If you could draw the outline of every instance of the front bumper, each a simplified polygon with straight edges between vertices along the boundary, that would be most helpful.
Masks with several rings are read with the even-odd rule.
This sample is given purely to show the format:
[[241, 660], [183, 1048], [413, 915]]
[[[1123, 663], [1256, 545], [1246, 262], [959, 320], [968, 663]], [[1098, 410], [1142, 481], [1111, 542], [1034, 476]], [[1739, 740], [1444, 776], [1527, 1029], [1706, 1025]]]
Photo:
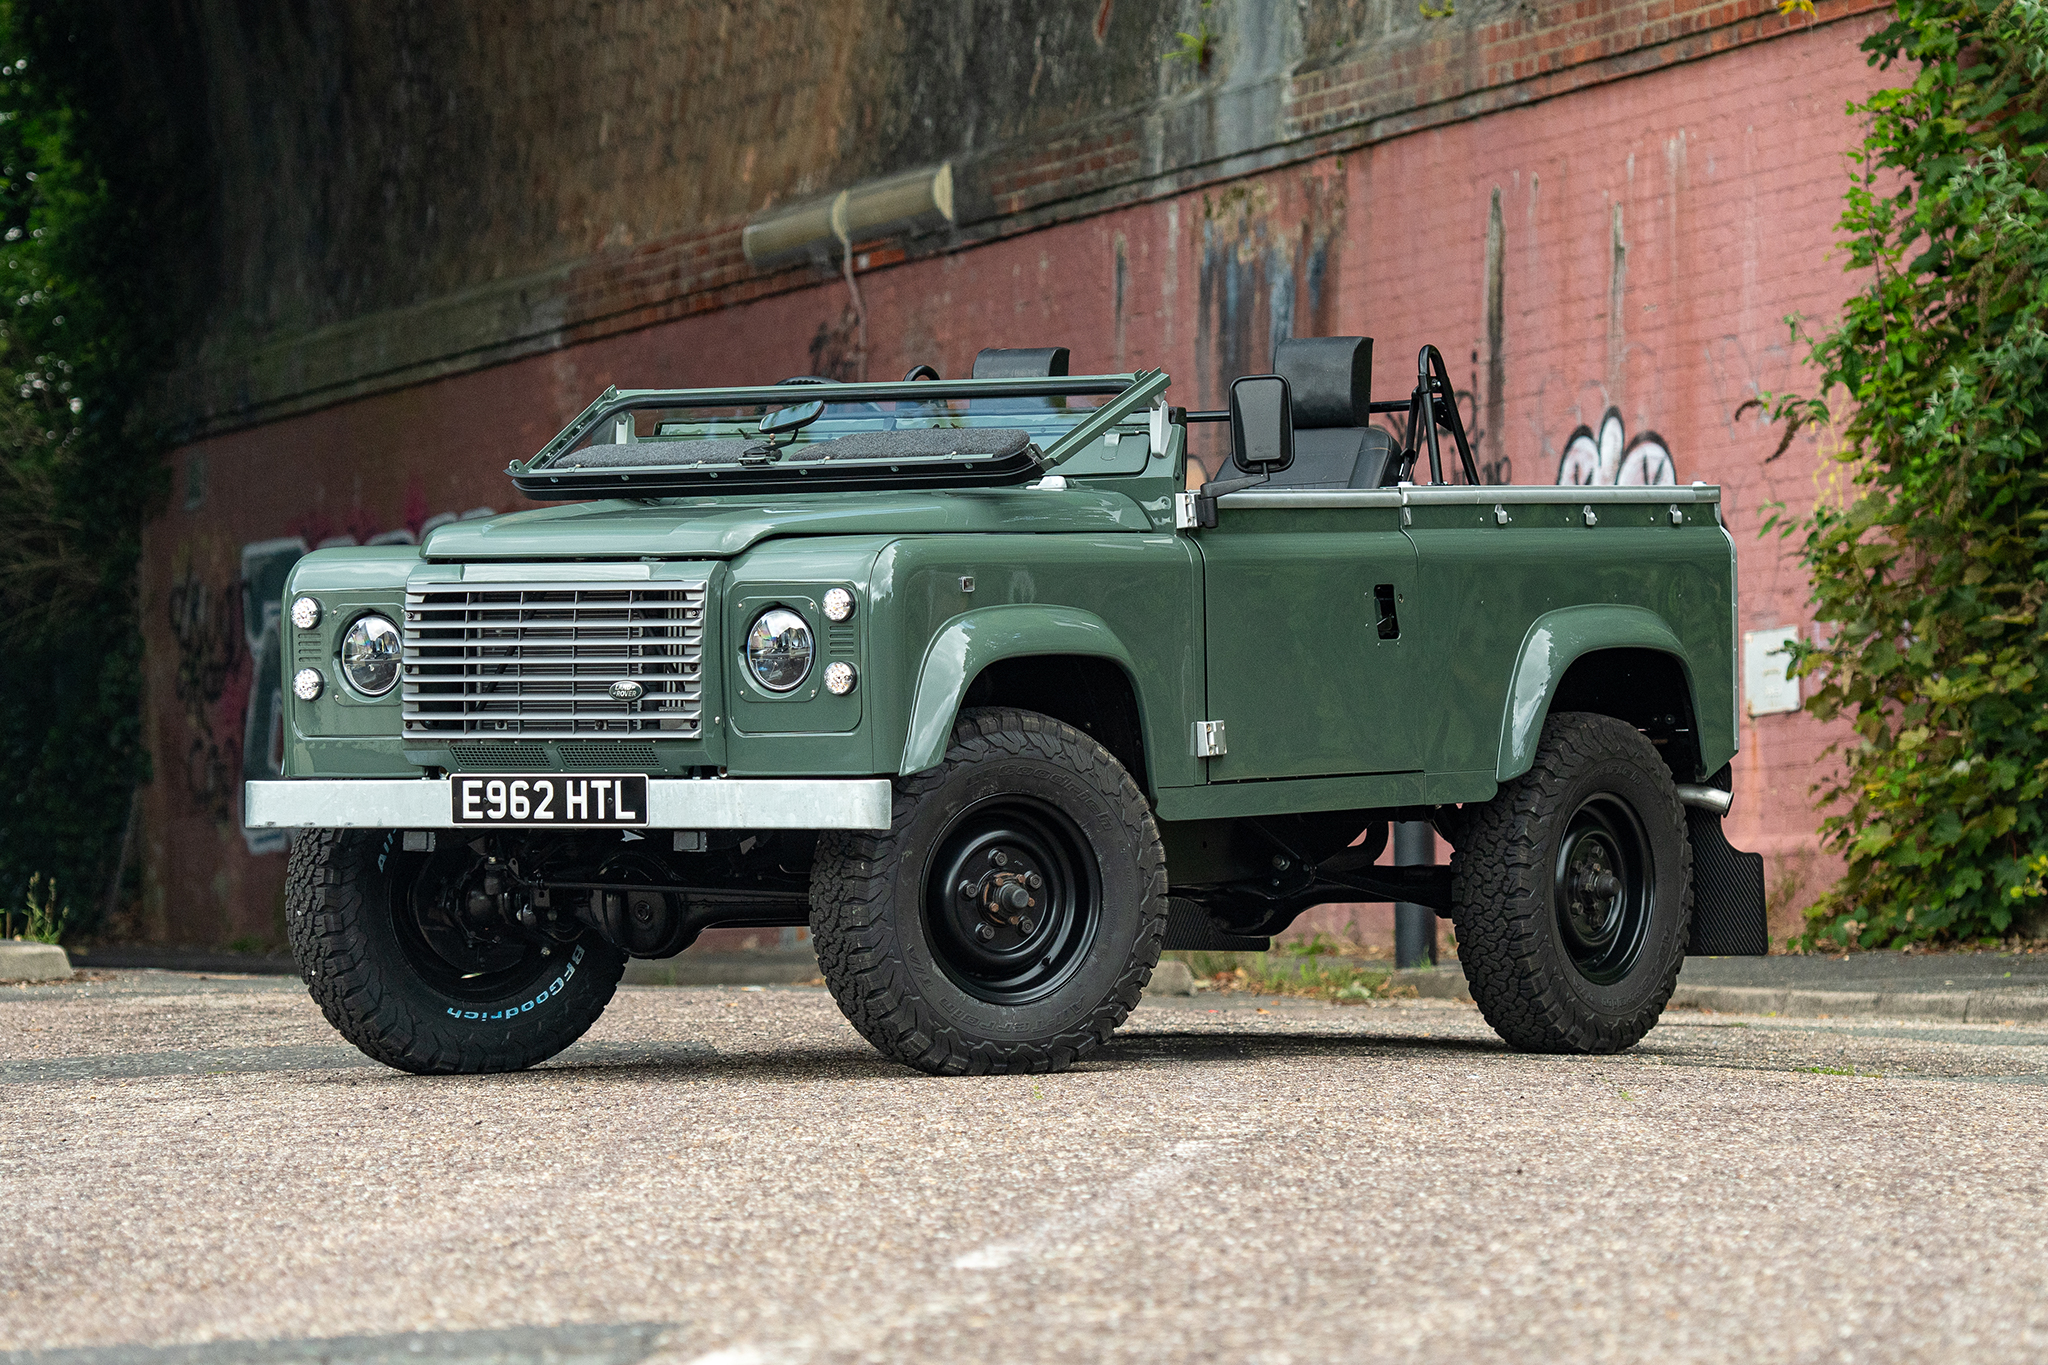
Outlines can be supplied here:
[[[892, 785], [888, 779], [648, 779], [648, 827], [658, 829], [886, 829], [890, 826]], [[394, 828], [435, 829], [453, 827], [451, 781], [445, 779], [298, 779], [246, 782], [243, 821], [247, 828]]]

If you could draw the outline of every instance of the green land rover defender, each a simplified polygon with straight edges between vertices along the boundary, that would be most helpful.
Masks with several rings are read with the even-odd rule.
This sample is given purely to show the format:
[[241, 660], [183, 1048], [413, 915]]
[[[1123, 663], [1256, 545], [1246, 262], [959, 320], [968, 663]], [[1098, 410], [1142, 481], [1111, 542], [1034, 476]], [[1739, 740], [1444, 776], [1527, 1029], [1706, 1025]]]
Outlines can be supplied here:
[[[628, 957], [676, 954], [710, 926], [809, 926], [825, 980], [850, 1022], [884, 1054], [933, 1073], [1058, 1070], [1099, 1049], [1137, 1003], [1163, 949], [1259, 949], [1311, 905], [1405, 901], [1450, 917], [1474, 1000], [1507, 1043], [1531, 1051], [1611, 1052], [1635, 1044], [1660, 1017], [1685, 954], [1765, 952], [1762, 861], [1723, 840], [1736, 735], [1734, 555], [1714, 487], [1483, 486], [1439, 355], [1425, 346], [1411, 397], [1374, 403], [1368, 338], [1285, 341], [1271, 374], [1238, 379], [1225, 412], [1169, 407], [1165, 373], [1070, 376], [1065, 349], [983, 351], [966, 381], [920, 366], [904, 382], [607, 392], [510, 478], [547, 508], [440, 527], [420, 545], [325, 549], [300, 559], [284, 593], [284, 778], [248, 784], [246, 822], [294, 830], [285, 908], [294, 954], [329, 1020], [374, 1059], [417, 1073], [529, 1067], [577, 1040], [611, 999]], [[1427, 821], [1455, 850], [1448, 867], [1389, 866], [1383, 855], [1395, 821]], [[1189, 431], [1230, 460], [1225, 476], [1188, 491]]]

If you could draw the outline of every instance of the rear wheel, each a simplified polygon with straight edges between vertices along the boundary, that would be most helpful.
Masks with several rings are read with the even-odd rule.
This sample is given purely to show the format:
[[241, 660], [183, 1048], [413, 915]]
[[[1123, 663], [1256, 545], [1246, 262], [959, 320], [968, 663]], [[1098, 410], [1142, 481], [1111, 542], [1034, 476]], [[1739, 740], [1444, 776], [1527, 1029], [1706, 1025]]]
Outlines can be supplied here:
[[1460, 957], [1476, 1004], [1501, 1037], [1519, 1050], [1554, 1053], [1610, 1053], [1632, 1046], [1656, 1023], [1673, 990], [1683, 957], [1691, 915], [1690, 844], [1669, 772], [1650, 740], [1624, 722], [1592, 713], [1558, 713], [1546, 722], [1532, 768], [1476, 810], [1467, 806], [1453, 863], [1453, 903]]
[[301, 974], [329, 1022], [370, 1057], [398, 1069], [419, 1073], [482, 1073], [523, 1069], [554, 1055], [583, 1035], [607, 1005], [623, 972], [625, 955], [590, 932], [552, 944], [514, 936], [480, 934], [465, 924], [458, 909], [481, 859], [461, 845], [432, 854], [402, 852], [399, 831], [320, 831], [304, 833], [293, 845], [286, 886], [287, 932]]
[[1099, 744], [1070, 726], [1033, 712], [990, 709], [963, 713], [941, 766], [898, 783], [890, 831], [822, 835], [813, 866], [811, 930], [824, 975], [848, 1020], [884, 1054], [934, 1074], [1061, 1070], [1099, 1047], [1135, 1006], [1159, 954], [1166, 917], [1164, 854], [1148, 804], [1127, 771]]

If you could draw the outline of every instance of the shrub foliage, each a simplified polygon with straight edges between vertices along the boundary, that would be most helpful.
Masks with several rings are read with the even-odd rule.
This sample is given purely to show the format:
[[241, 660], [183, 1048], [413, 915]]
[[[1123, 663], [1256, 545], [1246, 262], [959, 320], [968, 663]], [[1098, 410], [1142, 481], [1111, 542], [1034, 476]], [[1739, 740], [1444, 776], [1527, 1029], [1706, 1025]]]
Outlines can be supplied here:
[[138, 785], [148, 775], [139, 717], [141, 650], [136, 618], [136, 572], [143, 520], [160, 495], [163, 439], [136, 418], [146, 378], [164, 362], [179, 312], [163, 248], [190, 228], [192, 198], [167, 140], [161, 92], [131, 79], [120, 45], [157, 41], [169, 14], [115, 9], [99, 0], [0, 0], [0, 907], [41, 913], [45, 931], [90, 929], [99, 912], [118, 898], [121, 856]]
[[[1828, 813], [1822, 837], [1846, 858], [1846, 876], [1809, 911], [1807, 941], [1891, 947], [1910, 940], [2002, 937], [2048, 893], [2048, 546], [2048, 329], [2048, 10], [2037, 0], [1899, 0], [1892, 23], [1864, 43], [1874, 64], [1917, 71], [1910, 84], [1882, 90], [1851, 110], [1868, 118], [1842, 222], [1851, 270], [1868, 274], [1837, 327], [1812, 345], [1826, 395], [1848, 394], [1829, 490], [1803, 525], [1802, 558], [1812, 577], [1822, 642], [1801, 647], [1796, 667], [1820, 681], [1808, 707], [1822, 718], [1849, 717], [1857, 738], [1840, 749], [1841, 767], [1816, 790]], [[1830, 421], [1824, 399], [1789, 400], [1777, 410], [1798, 425]]]

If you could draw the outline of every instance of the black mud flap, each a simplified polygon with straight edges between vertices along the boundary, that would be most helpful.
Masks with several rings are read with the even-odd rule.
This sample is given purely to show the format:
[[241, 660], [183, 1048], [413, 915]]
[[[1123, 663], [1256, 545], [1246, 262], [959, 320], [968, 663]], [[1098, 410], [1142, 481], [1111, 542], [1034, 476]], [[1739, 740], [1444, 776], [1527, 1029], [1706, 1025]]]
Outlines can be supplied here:
[[1693, 859], [1694, 906], [1687, 955], [1724, 956], [1766, 955], [1769, 950], [1763, 855], [1738, 851], [1726, 841], [1719, 814], [1696, 807], [1687, 807], [1686, 814]]
[[1216, 926], [1198, 904], [1179, 896], [1169, 897], [1169, 911], [1162, 951], [1184, 950], [1265, 952], [1270, 949], [1270, 938], [1232, 934]]

